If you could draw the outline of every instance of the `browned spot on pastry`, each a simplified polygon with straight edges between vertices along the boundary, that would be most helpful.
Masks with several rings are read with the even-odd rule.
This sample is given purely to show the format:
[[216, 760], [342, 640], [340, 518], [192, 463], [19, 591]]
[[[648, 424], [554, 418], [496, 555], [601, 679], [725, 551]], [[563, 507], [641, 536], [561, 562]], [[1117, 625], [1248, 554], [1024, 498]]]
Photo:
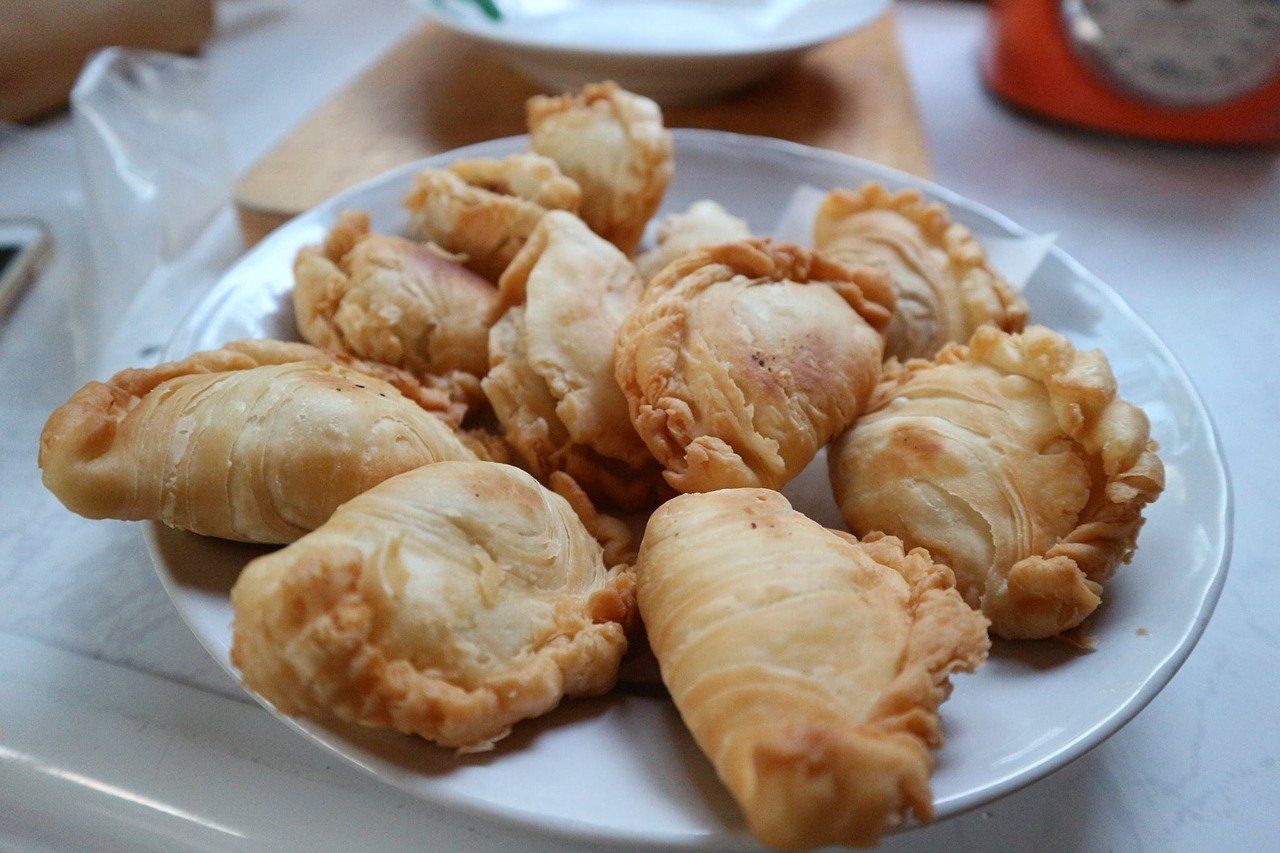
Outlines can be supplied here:
[[905, 424], [893, 431], [893, 442], [902, 445], [902, 449], [916, 458], [917, 464], [928, 465], [933, 462], [933, 458], [943, 453], [946, 445], [933, 429], [912, 424]]

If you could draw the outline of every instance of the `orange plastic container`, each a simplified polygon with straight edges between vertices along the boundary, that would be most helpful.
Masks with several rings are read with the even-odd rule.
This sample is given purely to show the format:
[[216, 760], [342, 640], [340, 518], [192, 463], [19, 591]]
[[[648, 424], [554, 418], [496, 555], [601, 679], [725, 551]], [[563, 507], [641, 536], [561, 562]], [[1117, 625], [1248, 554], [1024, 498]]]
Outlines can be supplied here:
[[1093, 66], [1081, 55], [1068, 33], [1062, 0], [990, 0], [989, 28], [981, 57], [984, 80], [994, 93], [1016, 107], [1054, 120], [1095, 129], [1159, 140], [1194, 143], [1262, 145], [1280, 143], [1280, 63], [1275, 64], [1267, 80], [1238, 98], [1207, 106], [1185, 107], [1162, 105], [1132, 94]]

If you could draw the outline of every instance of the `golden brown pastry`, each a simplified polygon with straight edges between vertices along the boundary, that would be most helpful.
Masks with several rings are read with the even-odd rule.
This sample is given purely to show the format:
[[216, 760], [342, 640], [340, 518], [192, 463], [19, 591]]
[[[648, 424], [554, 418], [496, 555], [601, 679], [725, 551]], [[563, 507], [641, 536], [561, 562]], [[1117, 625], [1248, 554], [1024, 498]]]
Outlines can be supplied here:
[[526, 112], [532, 150], [555, 160], [566, 174], [582, 187], [581, 215], [587, 225], [628, 255], [633, 253], [649, 220], [661, 204], [673, 171], [673, 145], [670, 133], [664, 128], [661, 111], [655, 102], [622, 89], [611, 81], [586, 86], [580, 93], [557, 96], [536, 96], [527, 101]]
[[290, 546], [249, 563], [231, 592], [235, 615], [231, 656], [248, 685], [285, 713], [327, 717], [419, 735], [444, 746], [473, 750], [488, 748], [519, 720], [545, 714], [565, 696], [597, 695], [611, 689], [627, 643], [622, 625], [634, 605], [630, 572], [606, 571], [600, 549], [565, 501], [514, 467], [484, 462], [444, 462], [393, 477], [341, 506], [327, 523]]
[[669, 215], [661, 221], [657, 230], [655, 247], [639, 257], [636, 264], [645, 281], [650, 280], [668, 264], [690, 252], [705, 247], [749, 238], [751, 234], [746, 221], [732, 215], [716, 202], [707, 199], [695, 202], [684, 212]]
[[463, 257], [463, 264], [491, 281], [496, 281], [547, 209], [577, 211], [581, 195], [577, 183], [563, 174], [552, 159], [525, 152], [499, 160], [479, 159], [460, 161], [442, 169], [427, 169], [415, 176], [414, 185], [404, 202], [411, 212], [410, 227], [415, 235]]
[[498, 293], [492, 284], [433, 247], [394, 236], [372, 234], [367, 212], [344, 212], [321, 246], [307, 246], [300, 251], [294, 264], [295, 284], [293, 299], [298, 328], [304, 340], [329, 351], [401, 367], [419, 376], [448, 374], [456, 370], [482, 377], [488, 368], [487, 343], [490, 316]]
[[567, 471], [590, 494], [631, 508], [644, 504], [659, 486], [658, 467], [632, 425], [625, 399], [613, 376], [613, 350], [617, 327], [639, 299], [642, 284], [632, 262], [573, 215], [555, 210], [546, 214], [500, 281], [500, 308], [506, 312], [490, 333], [491, 369], [482, 384], [509, 442], [520, 452], [528, 468], [544, 481], [555, 470]]
[[548, 479], [551, 490], [565, 499], [588, 531], [602, 547], [605, 565], [611, 568], [624, 564], [631, 566], [635, 561], [639, 537], [627, 521], [598, 511], [594, 503], [577, 482], [563, 471], [554, 471]]
[[897, 293], [895, 313], [886, 334], [886, 356], [930, 358], [948, 342], [964, 343], [980, 325], [989, 323], [1009, 332], [1019, 332], [1026, 324], [1029, 308], [1020, 294], [988, 263], [985, 251], [967, 228], [952, 221], [943, 205], [925, 202], [919, 190], [909, 189], [892, 193], [879, 183], [868, 183], [856, 191], [836, 190], [826, 197], [815, 220], [814, 248], [850, 263], [877, 266], [890, 273]]
[[830, 439], [841, 432], [861, 411], [879, 376], [883, 343], [878, 331], [888, 320], [893, 300], [885, 275], [870, 269], [853, 269], [792, 244], [753, 239], [695, 251], [666, 267], [652, 283], [619, 331], [615, 353], [616, 379], [627, 397], [633, 422], [655, 457], [666, 467], [665, 479], [682, 493], [740, 486], [779, 488], [799, 473]]
[[1045, 638], [1075, 627], [1099, 605], [1101, 585], [1134, 551], [1144, 508], [1163, 490], [1164, 474], [1142, 410], [1118, 398], [1115, 380], [1101, 351], [1077, 352], [1063, 336], [1036, 325], [1015, 336], [984, 325], [967, 346], [948, 346], [934, 363], [919, 361], [893, 367], [874, 397], [871, 410], [831, 446], [829, 459], [832, 482], [842, 514], [855, 534], [879, 529], [925, 549], [955, 570], [958, 587], [971, 606], [983, 609], [996, 633], [1008, 638]]
[[765, 844], [788, 849], [840, 843], [869, 845], [912, 813], [922, 822], [931, 819], [930, 750], [943, 741], [937, 709], [950, 693], [949, 674], [976, 669], [987, 654], [986, 620], [967, 607], [952, 586], [951, 572], [919, 549], [904, 554], [900, 541], [875, 534], [862, 541], [824, 528], [793, 509], [782, 495], [765, 489], [734, 489], [678, 497], [659, 508], [649, 521], [635, 569], [639, 607], [663, 679], [686, 725], [743, 811], [751, 831]]
[[447, 424], [425, 407], [450, 404], [403, 372], [331, 356], [311, 346], [273, 341], [242, 341], [152, 368], [121, 371], [105, 383], [90, 382], [51, 415], [41, 435], [39, 459], [45, 485], [71, 510], [89, 518], [156, 519], [173, 527], [222, 538], [261, 543], [288, 543], [324, 522], [339, 505], [390, 476], [433, 462], [476, 458]]

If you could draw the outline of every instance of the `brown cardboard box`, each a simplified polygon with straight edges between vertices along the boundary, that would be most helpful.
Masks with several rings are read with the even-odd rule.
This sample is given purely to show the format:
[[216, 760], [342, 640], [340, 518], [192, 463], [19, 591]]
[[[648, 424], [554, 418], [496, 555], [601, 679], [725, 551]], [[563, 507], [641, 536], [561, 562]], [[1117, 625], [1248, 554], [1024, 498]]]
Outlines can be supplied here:
[[0, 10], [0, 120], [26, 121], [66, 106], [68, 95], [87, 57], [99, 48], [116, 45], [181, 53], [196, 50], [212, 33], [214, 21], [213, 0], [23, 0], [1, 0]]

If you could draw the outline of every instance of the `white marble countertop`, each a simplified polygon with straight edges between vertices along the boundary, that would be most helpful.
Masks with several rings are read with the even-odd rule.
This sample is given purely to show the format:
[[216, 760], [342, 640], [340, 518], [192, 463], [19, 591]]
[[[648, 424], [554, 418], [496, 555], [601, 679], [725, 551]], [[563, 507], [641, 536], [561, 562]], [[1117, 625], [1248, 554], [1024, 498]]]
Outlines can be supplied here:
[[[1118, 734], [1068, 767], [982, 810], [886, 840], [889, 850], [1254, 850], [1280, 847], [1280, 778], [1274, 709], [1280, 705], [1280, 574], [1273, 571], [1280, 527], [1266, 518], [1280, 503], [1274, 435], [1280, 408], [1280, 155], [1274, 152], [1204, 151], [1142, 144], [1047, 127], [998, 108], [979, 86], [975, 58], [984, 13], [978, 5], [938, 1], [903, 3], [900, 29], [941, 184], [994, 208], [1036, 232], [1057, 231], [1060, 245], [1119, 292], [1167, 343], [1194, 379], [1218, 425], [1236, 490], [1236, 535], [1232, 565], [1219, 606], [1201, 642], [1169, 686]], [[74, 164], [68, 121], [54, 120], [24, 138], [35, 147], [0, 147], [0, 213], [38, 214], [57, 222], [61, 257], [0, 329], [0, 756], [0, 848], [298, 847], [320, 841], [337, 848], [566, 849], [568, 844], [407, 799], [309, 745], [257, 709], [207, 657], [171, 607], [152, 570], [137, 525], [85, 521], [69, 514], [40, 485], [34, 452], [44, 419], [76, 386], [67, 343], [68, 279], [83, 267], [84, 237], [75, 217], [77, 199], [55, 175]], [[236, 165], [242, 170], [318, 103], [418, 22], [403, 0], [229, 0], [207, 57]]]

